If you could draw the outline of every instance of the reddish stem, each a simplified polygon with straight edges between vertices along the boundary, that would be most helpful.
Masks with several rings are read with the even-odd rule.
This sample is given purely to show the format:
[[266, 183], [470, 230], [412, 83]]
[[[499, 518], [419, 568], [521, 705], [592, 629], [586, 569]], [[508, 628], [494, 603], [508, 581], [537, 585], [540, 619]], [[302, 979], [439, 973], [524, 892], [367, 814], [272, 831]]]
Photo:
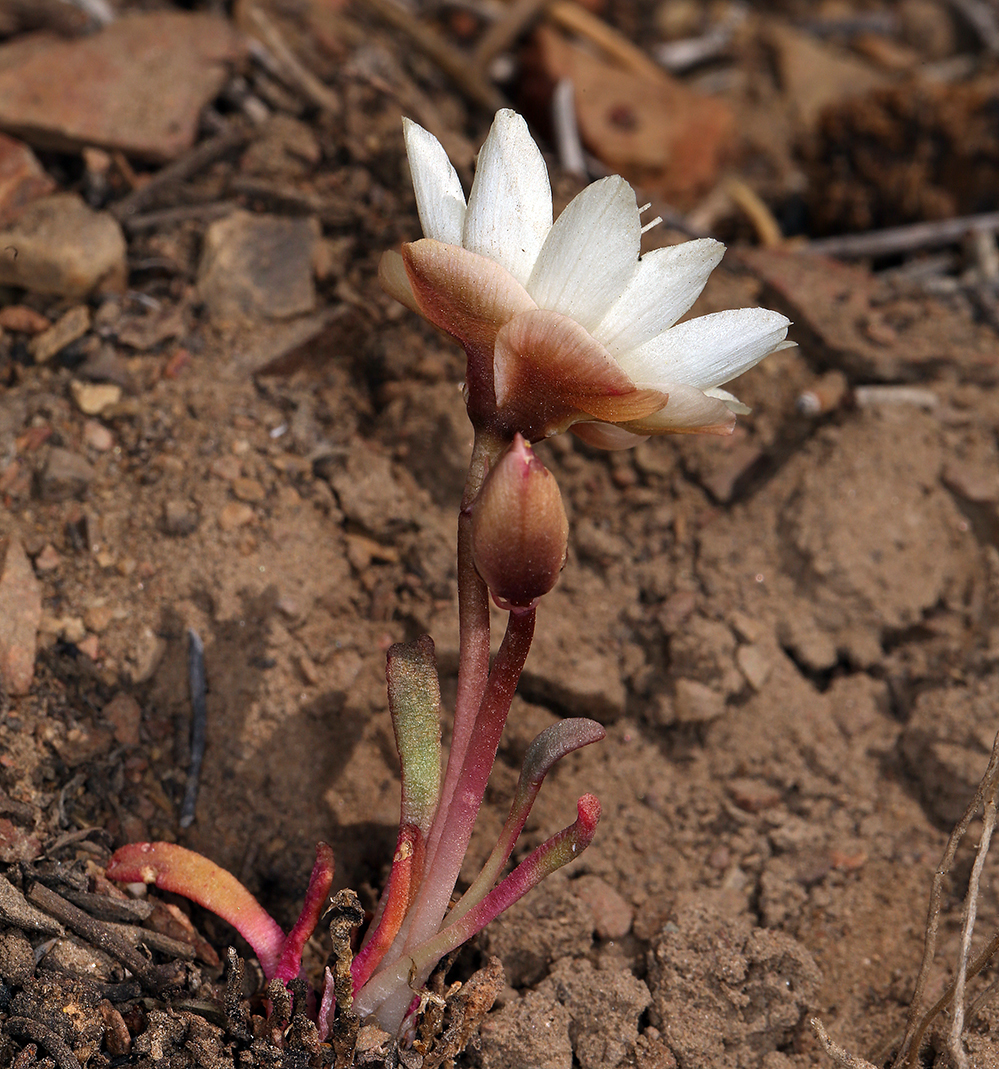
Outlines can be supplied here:
[[324, 908], [334, 875], [334, 855], [331, 847], [323, 841], [316, 846], [316, 858], [300, 915], [284, 943], [274, 975], [284, 984], [300, 974], [302, 954], [306, 943], [314, 931]]
[[601, 812], [600, 802], [592, 795], [586, 794], [577, 802], [577, 820], [540, 846], [475, 907], [456, 923], [443, 929], [391, 966], [384, 969], [375, 976], [355, 1004], [364, 1014], [375, 1013], [379, 1026], [396, 1034], [412, 1009], [412, 990], [422, 986], [433, 967], [443, 956], [462, 944], [554, 871], [575, 859], [591, 843]]
[[436, 818], [428, 836], [424, 875], [432, 868], [446, 818], [463, 765], [489, 675], [490, 633], [488, 590], [475, 568], [472, 555], [472, 506], [490, 466], [506, 443], [482, 431], [476, 433], [458, 520], [457, 559], [459, 613], [459, 649], [458, 684], [449, 755]]

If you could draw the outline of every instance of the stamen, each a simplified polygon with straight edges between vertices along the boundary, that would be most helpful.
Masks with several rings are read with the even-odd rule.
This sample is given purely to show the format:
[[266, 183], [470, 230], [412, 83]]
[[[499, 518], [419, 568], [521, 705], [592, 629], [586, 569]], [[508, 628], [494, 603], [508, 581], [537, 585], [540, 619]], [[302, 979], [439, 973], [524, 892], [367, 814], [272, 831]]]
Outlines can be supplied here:
[[652, 202], [648, 202], [643, 206], [638, 209], [639, 215], [642, 215], [646, 211], [652, 206]]
[[642, 227], [640, 233], [643, 234], [663, 221], [661, 216], [657, 216], [651, 221]]

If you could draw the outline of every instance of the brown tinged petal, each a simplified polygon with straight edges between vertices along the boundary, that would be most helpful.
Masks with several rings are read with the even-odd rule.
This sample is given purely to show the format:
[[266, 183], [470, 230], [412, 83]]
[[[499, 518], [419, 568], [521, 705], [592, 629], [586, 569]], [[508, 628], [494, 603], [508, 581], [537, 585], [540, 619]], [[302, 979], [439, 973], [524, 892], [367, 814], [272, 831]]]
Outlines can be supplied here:
[[467, 349], [491, 354], [497, 331], [507, 321], [521, 312], [537, 306], [521, 284], [507, 271], [493, 260], [456, 246], [428, 238], [403, 245], [402, 256], [420, 313], [431, 322], [456, 338]]
[[554, 586], [567, 557], [568, 523], [557, 482], [521, 435], [517, 435], [489, 474], [473, 507], [472, 524], [472, 550], [476, 568], [500, 607], [523, 610], [529, 608]]
[[572, 423], [588, 417], [613, 424], [645, 418], [667, 405], [668, 394], [657, 389], [638, 388], [617, 362], [577, 321], [559, 313], [537, 309], [523, 312], [505, 324], [496, 335], [494, 357], [494, 385], [500, 420], [533, 441], [564, 430]]

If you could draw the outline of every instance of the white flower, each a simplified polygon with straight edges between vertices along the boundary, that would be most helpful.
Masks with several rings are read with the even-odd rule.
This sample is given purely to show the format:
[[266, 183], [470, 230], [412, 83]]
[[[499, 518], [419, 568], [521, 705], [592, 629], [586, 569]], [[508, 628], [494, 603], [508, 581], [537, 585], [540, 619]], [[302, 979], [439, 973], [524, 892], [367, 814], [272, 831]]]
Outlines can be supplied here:
[[617, 175], [593, 183], [576, 196], [553, 225], [551, 188], [545, 163], [521, 115], [505, 109], [498, 113], [480, 153], [467, 206], [457, 174], [437, 139], [415, 123], [404, 119], [406, 145], [424, 238], [382, 258], [379, 277], [388, 292], [461, 341], [470, 359], [466, 389], [472, 422], [499, 424], [504, 433], [519, 431], [532, 440], [569, 428], [592, 443], [611, 448], [634, 444], [640, 435], [676, 432], [729, 433], [744, 406], [719, 387], [784, 346], [789, 320], [775, 312], [759, 308], [724, 311], [676, 324], [696, 300], [725, 250], [717, 240], [701, 239], [639, 255], [642, 230], [634, 190]]

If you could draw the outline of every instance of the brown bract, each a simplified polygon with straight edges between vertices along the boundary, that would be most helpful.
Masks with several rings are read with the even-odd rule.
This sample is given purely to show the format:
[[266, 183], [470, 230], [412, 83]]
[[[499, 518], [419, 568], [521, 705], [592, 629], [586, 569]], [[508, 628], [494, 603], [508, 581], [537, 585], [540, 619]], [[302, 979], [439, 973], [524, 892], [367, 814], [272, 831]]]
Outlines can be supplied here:
[[491, 471], [474, 506], [472, 525], [473, 553], [476, 568], [500, 606], [506, 608], [527, 609], [553, 587], [565, 562], [568, 538], [568, 523], [557, 482], [519, 433]]

